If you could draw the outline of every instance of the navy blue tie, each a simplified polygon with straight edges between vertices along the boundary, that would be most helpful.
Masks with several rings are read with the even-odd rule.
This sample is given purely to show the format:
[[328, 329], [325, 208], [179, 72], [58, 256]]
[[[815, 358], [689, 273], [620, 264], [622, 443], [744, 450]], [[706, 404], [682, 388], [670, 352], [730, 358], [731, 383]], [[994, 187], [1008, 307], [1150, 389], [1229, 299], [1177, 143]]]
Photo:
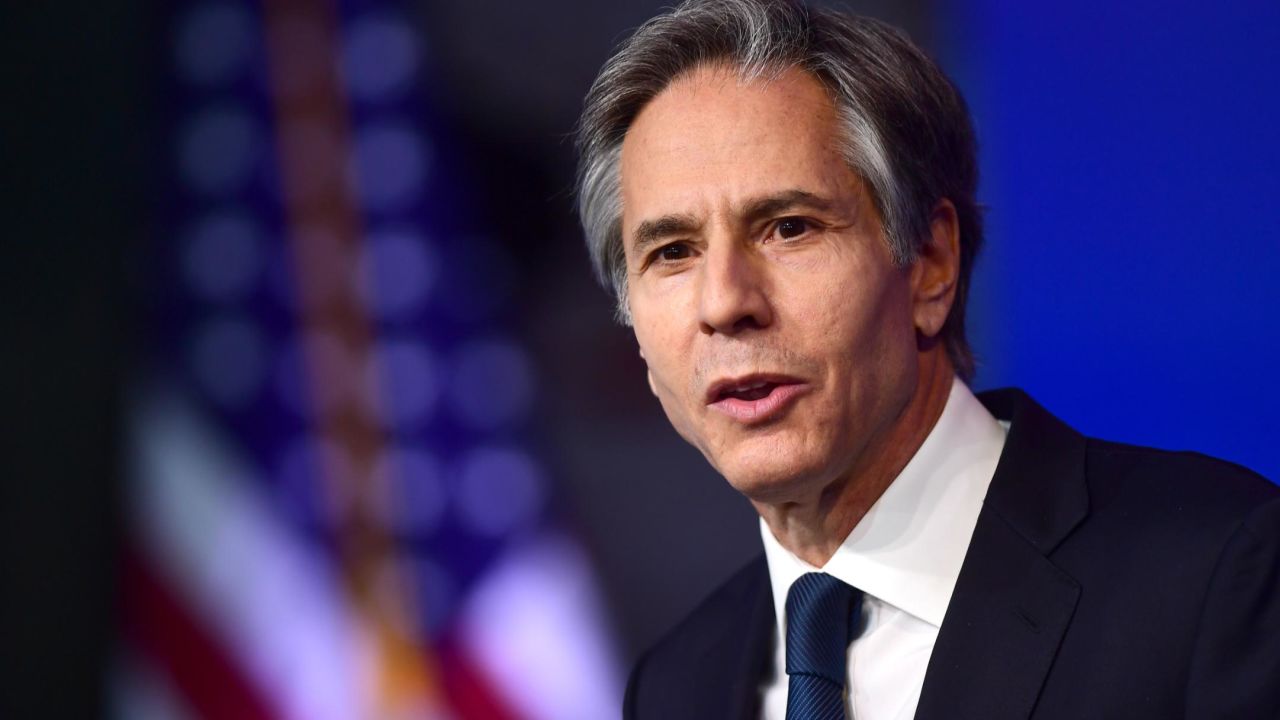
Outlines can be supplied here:
[[801, 576], [790, 588], [786, 603], [786, 671], [789, 677], [786, 720], [846, 720], [844, 701], [848, 646], [859, 625], [861, 592], [825, 573], [808, 573]]

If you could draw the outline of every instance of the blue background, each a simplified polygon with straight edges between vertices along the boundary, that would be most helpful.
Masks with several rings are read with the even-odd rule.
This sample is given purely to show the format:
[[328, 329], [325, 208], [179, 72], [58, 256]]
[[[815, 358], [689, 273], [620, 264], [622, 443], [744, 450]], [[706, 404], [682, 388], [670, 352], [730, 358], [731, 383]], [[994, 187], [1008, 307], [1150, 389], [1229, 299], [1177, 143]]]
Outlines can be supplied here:
[[1280, 236], [1275, 219], [1280, 149], [1275, 133], [1280, 107], [1280, 2], [1187, 3], [1019, 3], [973, 0], [946, 8], [936, 22], [942, 61], [969, 99], [981, 141], [982, 200], [988, 207], [988, 244], [977, 265], [971, 330], [980, 360], [978, 388], [1021, 385], [1055, 413], [1089, 435], [1165, 448], [1198, 450], [1241, 463], [1274, 479], [1280, 478], [1280, 459], [1275, 451], [1280, 397], [1275, 278], [1280, 267]]

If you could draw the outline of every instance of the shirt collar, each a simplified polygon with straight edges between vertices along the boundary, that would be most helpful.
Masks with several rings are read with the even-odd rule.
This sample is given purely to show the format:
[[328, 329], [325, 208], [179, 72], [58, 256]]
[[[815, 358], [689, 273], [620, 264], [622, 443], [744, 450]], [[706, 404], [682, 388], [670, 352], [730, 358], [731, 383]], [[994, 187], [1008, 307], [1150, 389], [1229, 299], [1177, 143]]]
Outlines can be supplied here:
[[822, 568], [814, 568], [781, 546], [762, 519], [760, 524], [779, 628], [784, 626], [785, 601], [791, 584], [803, 573], [823, 571], [936, 627], [941, 625], [990, 482], [1005, 442], [1007, 427], [995, 419], [959, 379], [955, 380], [941, 416], [913, 457]]

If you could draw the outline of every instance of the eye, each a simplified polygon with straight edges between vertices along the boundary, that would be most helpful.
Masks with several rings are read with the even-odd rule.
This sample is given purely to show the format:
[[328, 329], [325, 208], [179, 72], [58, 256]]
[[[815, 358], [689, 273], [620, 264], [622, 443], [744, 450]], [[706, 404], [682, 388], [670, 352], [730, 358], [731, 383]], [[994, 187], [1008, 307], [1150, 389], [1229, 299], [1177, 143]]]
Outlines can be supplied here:
[[776, 225], [776, 232], [779, 237], [785, 240], [797, 237], [804, 234], [810, 229], [810, 223], [803, 218], [797, 217], [787, 217], [779, 220]]
[[672, 243], [658, 249], [655, 253], [655, 258], [665, 262], [672, 262], [681, 260], [690, 256], [690, 250], [688, 246], [683, 243]]

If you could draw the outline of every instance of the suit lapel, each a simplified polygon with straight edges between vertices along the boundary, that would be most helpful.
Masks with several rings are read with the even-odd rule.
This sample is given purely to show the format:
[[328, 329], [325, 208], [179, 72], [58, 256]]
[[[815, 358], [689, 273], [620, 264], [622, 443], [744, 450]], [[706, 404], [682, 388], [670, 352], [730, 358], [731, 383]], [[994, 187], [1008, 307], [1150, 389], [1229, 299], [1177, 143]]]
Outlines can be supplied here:
[[922, 719], [982, 718], [986, 720], [1020, 720], [1030, 716], [1072, 615], [1080, 592], [1079, 584], [1047, 559], [1052, 551], [1087, 514], [1088, 499], [1084, 476], [1085, 440], [1018, 391], [1001, 391], [980, 397], [997, 418], [1011, 420], [1012, 427], [976, 527], [929, 664], [916, 717]]
[[1000, 520], [985, 512], [975, 531], [968, 556], [982, 561], [965, 562], [930, 660], [916, 717], [941, 719], [980, 718], [987, 720], [1021, 720], [1029, 716], [1079, 597], [1079, 586], [1038, 553]]

